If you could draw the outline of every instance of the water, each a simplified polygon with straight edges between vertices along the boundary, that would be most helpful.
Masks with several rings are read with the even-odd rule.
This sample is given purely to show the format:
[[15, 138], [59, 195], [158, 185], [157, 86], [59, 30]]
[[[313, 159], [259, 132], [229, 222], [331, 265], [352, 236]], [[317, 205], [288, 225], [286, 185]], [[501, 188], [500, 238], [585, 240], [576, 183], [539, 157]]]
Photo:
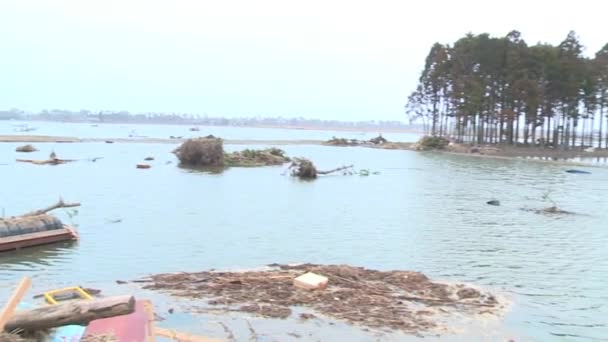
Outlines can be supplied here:
[[[53, 148], [60, 157], [84, 160], [55, 167], [16, 163], [15, 143], [0, 144], [1, 206], [7, 216], [46, 206], [61, 196], [66, 200], [83, 202], [78, 214], [71, 218], [60, 210], [56, 213], [66, 221], [78, 224], [81, 242], [0, 255], [0, 298], [4, 298], [10, 287], [23, 275], [33, 276], [36, 291], [77, 284], [104, 289], [108, 293], [121, 293], [126, 290], [113, 284], [116, 279], [129, 280], [152, 273], [217, 269], [244, 269], [276, 262], [346, 263], [384, 270], [393, 269], [419, 270], [433, 278], [474, 283], [504, 295], [515, 303], [500, 324], [500, 328], [513, 333], [520, 340], [599, 340], [608, 338], [608, 220], [608, 169], [593, 167], [591, 175], [565, 174], [566, 165], [528, 161], [490, 159], [417, 152], [314, 146], [283, 146], [289, 155], [311, 157], [322, 170], [348, 163], [382, 173], [375, 176], [327, 176], [312, 182], [301, 182], [282, 175], [283, 167], [233, 168], [219, 174], [192, 172], [176, 167], [171, 144], [37, 144], [41, 151], [27, 156], [44, 159]], [[554, 217], [519, 210], [523, 208], [544, 208], [553, 204], [580, 214]], [[148, 156], [156, 157], [150, 170], [138, 170], [134, 166]], [[200, 325], [173, 318], [176, 327], [187, 330]], [[499, 199], [503, 205], [495, 207], [484, 204], [488, 199]], [[344, 326], [340, 332], [347, 335], [354, 329]], [[94, 157], [104, 157], [96, 162], [85, 161]], [[226, 146], [232, 150], [245, 146]]]

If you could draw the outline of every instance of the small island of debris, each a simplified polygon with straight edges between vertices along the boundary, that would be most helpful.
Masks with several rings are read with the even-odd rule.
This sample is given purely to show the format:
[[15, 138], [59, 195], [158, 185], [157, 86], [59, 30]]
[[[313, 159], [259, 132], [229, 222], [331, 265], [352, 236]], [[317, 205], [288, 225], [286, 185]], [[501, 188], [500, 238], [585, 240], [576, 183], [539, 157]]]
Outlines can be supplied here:
[[[143, 284], [144, 289], [164, 291], [170, 295], [202, 300], [193, 312], [238, 311], [274, 318], [286, 318], [292, 315], [292, 307], [306, 307], [328, 317], [371, 328], [388, 328], [409, 333], [419, 333], [444, 331], [445, 317], [472, 316], [483, 314], [498, 315], [504, 307], [495, 296], [463, 284], [449, 284], [434, 282], [421, 273], [408, 271], [380, 271], [344, 265], [317, 265], [313, 264], [291, 265], [272, 264], [270, 269], [262, 271], [232, 272], [210, 272], [159, 274], [136, 281]], [[313, 272], [328, 278], [327, 288], [313, 290], [305, 290], [294, 286], [294, 279], [308, 272]]]

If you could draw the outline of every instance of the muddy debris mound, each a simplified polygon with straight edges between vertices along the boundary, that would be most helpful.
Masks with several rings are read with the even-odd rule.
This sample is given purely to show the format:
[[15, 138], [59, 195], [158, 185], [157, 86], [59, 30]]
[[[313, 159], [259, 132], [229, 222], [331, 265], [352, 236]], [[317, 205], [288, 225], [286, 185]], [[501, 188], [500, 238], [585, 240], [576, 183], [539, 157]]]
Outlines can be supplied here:
[[389, 141], [381, 135], [378, 135], [377, 137], [367, 140], [350, 139], [333, 137], [322, 144], [332, 146], [360, 146], [373, 147], [381, 145], [389, 144]]
[[225, 166], [240, 167], [271, 166], [284, 164], [292, 160], [286, 155], [284, 151], [278, 148], [268, 148], [263, 150], [248, 149], [227, 153], [224, 156]]
[[35, 152], [39, 150], [34, 147], [34, 146], [30, 144], [25, 144], [27, 145], [19, 146], [16, 148], [16, 152], [27, 153]]
[[328, 140], [323, 143], [324, 145], [335, 146], [357, 146], [361, 144], [363, 142], [356, 139], [337, 138], [335, 136]]
[[442, 150], [446, 149], [450, 145], [450, 141], [446, 138], [434, 136], [423, 136], [415, 145], [415, 149], [419, 151]]
[[[388, 328], [416, 334], [427, 332], [445, 331], [445, 320], [453, 315], [460, 317], [464, 315], [498, 314], [502, 306], [494, 296], [465, 285], [434, 282], [421, 273], [408, 271], [380, 271], [345, 265], [318, 265], [314, 264], [288, 265], [273, 264], [268, 270], [240, 272], [210, 272], [159, 274], [136, 281], [143, 284], [144, 289], [162, 291], [174, 296], [202, 300], [194, 303], [194, 312], [222, 312], [239, 311], [275, 318], [286, 318], [292, 316], [292, 307], [303, 307], [312, 309], [318, 314], [370, 328]], [[307, 272], [313, 272], [326, 277], [330, 280], [326, 289], [304, 290], [293, 286], [293, 279]]]
[[222, 139], [217, 138], [195, 138], [193, 139], [188, 139], [177, 148], [173, 152], [180, 161], [180, 165], [190, 167], [213, 167], [224, 166], [224, 156], [223, 143]]

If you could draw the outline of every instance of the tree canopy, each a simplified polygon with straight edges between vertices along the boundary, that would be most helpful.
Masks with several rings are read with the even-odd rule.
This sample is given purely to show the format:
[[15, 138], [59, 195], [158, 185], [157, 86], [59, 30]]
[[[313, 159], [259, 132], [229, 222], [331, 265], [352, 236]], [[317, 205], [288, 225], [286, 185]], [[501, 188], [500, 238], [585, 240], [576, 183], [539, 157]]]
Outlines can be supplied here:
[[451, 45], [436, 43], [431, 47], [416, 90], [409, 96], [406, 111], [412, 121], [422, 120], [429, 135], [452, 138], [459, 142], [467, 142], [479, 144], [494, 144], [499, 143], [570, 147], [579, 146], [608, 147], [608, 50], [608, 43], [592, 57], [584, 57], [583, 52], [584, 48], [573, 30], [558, 46], [546, 44], [527, 45], [518, 31], [512, 31], [504, 37], [496, 38], [484, 33], [478, 35], [468, 34]]

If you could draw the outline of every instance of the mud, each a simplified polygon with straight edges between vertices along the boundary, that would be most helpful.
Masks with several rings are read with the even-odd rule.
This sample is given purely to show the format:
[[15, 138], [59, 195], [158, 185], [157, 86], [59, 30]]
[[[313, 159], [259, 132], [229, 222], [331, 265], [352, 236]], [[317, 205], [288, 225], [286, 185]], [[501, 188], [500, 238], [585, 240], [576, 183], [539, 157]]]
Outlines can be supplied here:
[[[162, 291], [174, 296], [202, 300], [193, 304], [200, 305], [202, 313], [207, 307], [214, 311], [220, 310], [245, 312], [271, 318], [286, 318], [292, 316], [292, 307], [306, 307], [328, 317], [371, 328], [387, 328], [412, 333], [421, 333], [442, 330], [446, 318], [490, 314], [499, 315], [503, 306], [493, 295], [462, 284], [449, 284], [434, 282], [421, 273], [408, 271], [379, 271], [344, 265], [274, 265], [269, 270], [240, 272], [209, 272], [161, 274], [138, 280], [145, 289]], [[309, 271], [329, 277], [329, 283], [327, 289], [311, 291], [295, 288], [292, 284], [294, 278]], [[308, 320], [315, 315], [299, 317]]]

